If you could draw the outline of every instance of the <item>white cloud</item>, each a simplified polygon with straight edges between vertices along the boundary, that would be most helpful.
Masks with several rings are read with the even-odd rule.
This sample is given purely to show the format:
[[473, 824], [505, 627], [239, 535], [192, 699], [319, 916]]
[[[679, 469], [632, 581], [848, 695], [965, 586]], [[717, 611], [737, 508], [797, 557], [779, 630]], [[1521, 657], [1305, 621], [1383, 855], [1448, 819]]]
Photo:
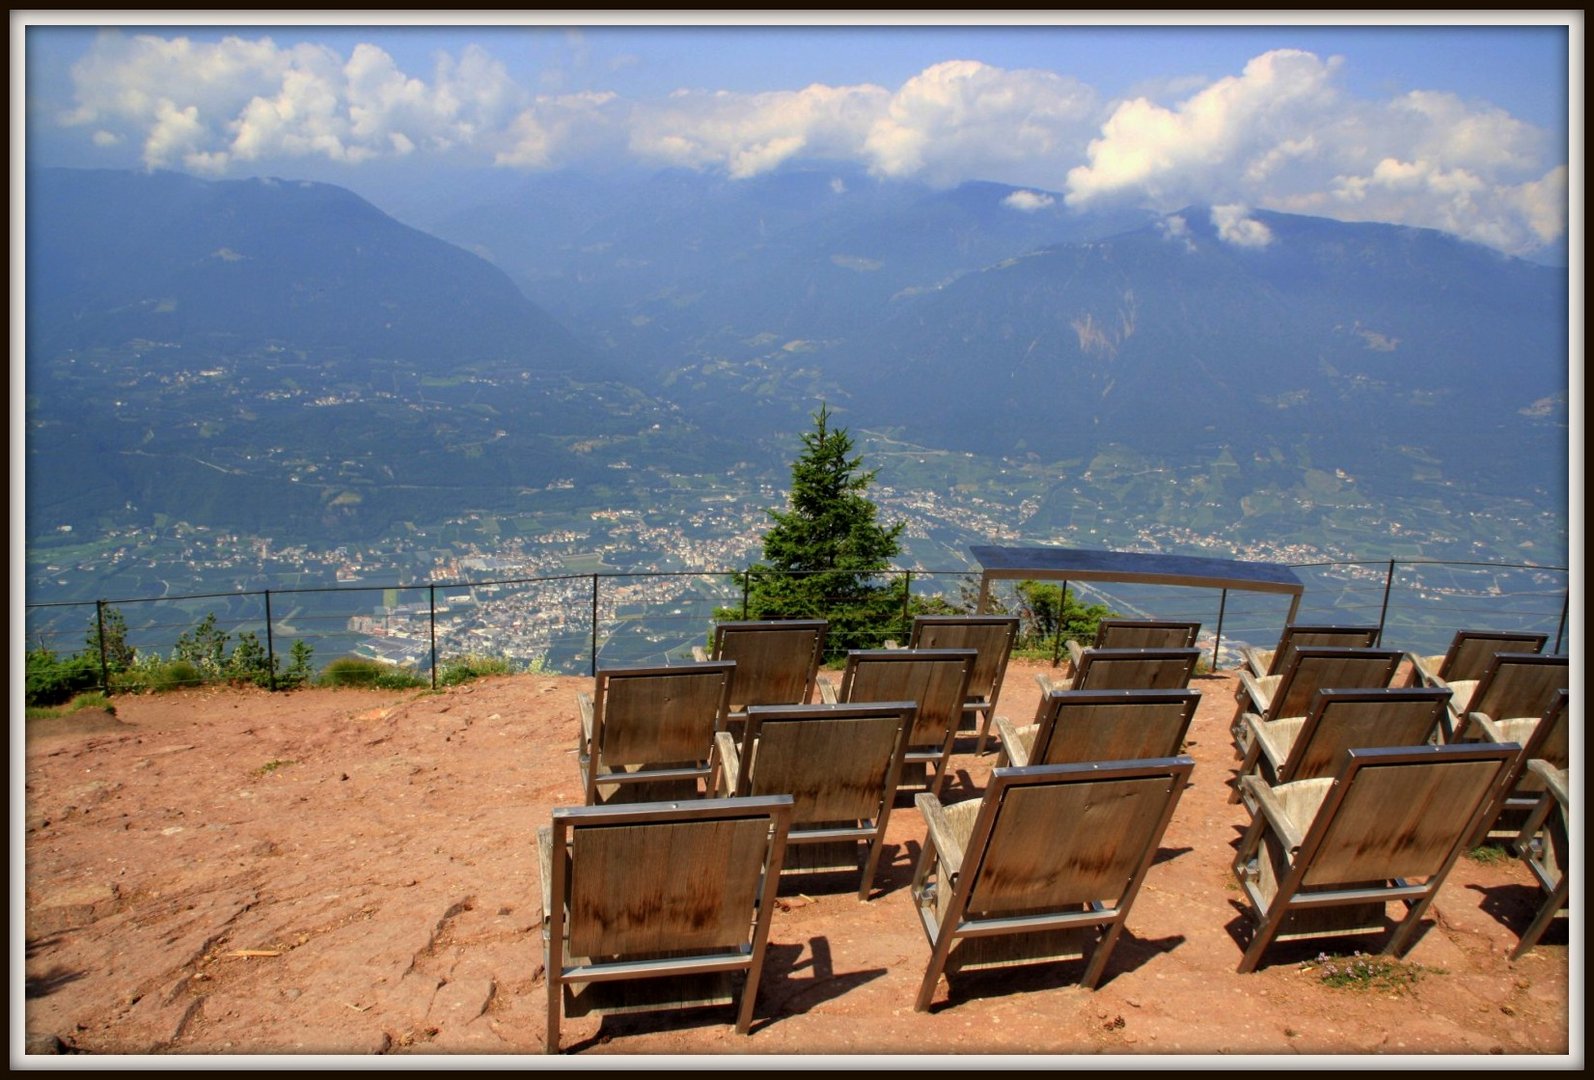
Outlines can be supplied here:
[[1010, 208], [1026, 212], [1032, 212], [1052, 206], [1055, 202], [1055, 198], [1049, 194], [1025, 190], [1020, 190], [1012, 193], [1003, 200], [1002, 204]]
[[1193, 252], [1198, 249], [1189, 230], [1188, 222], [1183, 216], [1175, 214], [1166, 216], [1157, 222], [1157, 230], [1162, 233], [1165, 240], [1169, 242], [1180, 243], [1186, 252]]
[[1274, 237], [1266, 225], [1248, 216], [1250, 211], [1245, 207], [1237, 205], [1213, 206], [1211, 212], [1211, 221], [1217, 232], [1219, 239], [1234, 246], [1246, 248], [1261, 248], [1272, 244]]
[[922, 175], [934, 182], [952, 182], [973, 177], [1003, 181], [1021, 175], [1060, 175], [1095, 114], [1095, 94], [1079, 81], [1042, 70], [1007, 71], [977, 62], [958, 60], [934, 65], [906, 82], [890, 99], [885, 113], [872, 124], [864, 150], [873, 171], [886, 176]]
[[[1257, 55], [1238, 74], [1212, 80], [1174, 74], [1138, 95], [1103, 108], [1094, 90], [1069, 76], [1042, 70], [1006, 70], [968, 59], [935, 63], [896, 87], [822, 85], [760, 93], [684, 89], [659, 100], [623, 99], [607, 91], [537, 93], [517, 83], [500, 60], [476, 45], [436, 56], [431, 72], [410, 72], [375, 44], [358, 44], [344, 55], [326, 46], [230, 36], [215, 42], [108, 31], [72, 69], [75, 101], [56, 118], [109, 160], [135, 146], [145, 167], [184, 168], [209, 174], [239, 173], [306, 158], [346, 163], [446, 157], [513, 168], [548, 169], [619, 159], [718, 171], [745, 179], [799, 160], [855, 161], [877, 175], [948, 184], [980, 178], [1024, 188], [1006, 205], [1021, 210], [1041, 207], [1040, 189], [1062, 190], [1073, 208], [1118, 199], [1169, 213], [1185, 205], [1242, 206], [1440, 228], [1514, 253], [1565, 237], [1568, 213], [1566, 151], [1545, 132], [1492, 106], [1427, 89], [1379, 99], [1350, 97], [1336, 85], [1344, 61], [1288, 48]], [[529, 78], [557, 87], [569, 72], [593, 72], [584, 36], [569, 32], [563, 66], [550, 63]]]
[[1086, 149], [1087, 161], [1068, 173], [1067, 202], [1078, 207], [1109, 198], [1132, 199], [1166, 211], [1192, 203], [1252, 205], [1353, 220], [1375, 220], [1437, 228], [1516, 253], [1529, 251], [1565, 233], [1566, 203], [1554, 178], [1559, 167], [1547, 133], [1496, 108], [1468, 103], [1451, 94], [1428, 91], [1407, 93], [1383, 102], [1347, 99], [1333, 84], [1340, 61], [1283, 49], [1254, 58], [1240, 76], [1217, 80], [1169, 108], [1142, 97], [1119, 104]]

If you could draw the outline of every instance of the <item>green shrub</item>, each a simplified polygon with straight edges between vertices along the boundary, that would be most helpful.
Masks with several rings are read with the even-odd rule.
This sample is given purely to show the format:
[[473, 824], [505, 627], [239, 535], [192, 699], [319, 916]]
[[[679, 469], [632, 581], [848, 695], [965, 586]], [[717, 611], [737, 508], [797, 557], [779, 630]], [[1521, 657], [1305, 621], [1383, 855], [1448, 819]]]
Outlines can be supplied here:
[[99, 687], [101, 679], [101, 670], [97, 659], [85, 653], [60, 658], [51, 650], [40, 647], [26, 653], [26, 704], [30, 706], [53, 706], [65, 703], [81, 692]]
[[25, 708], [25, 720], [56, 718], [87, 709], [98, 709], [114, 714], [115, 708], [108, 698], [101, 692], [93, 692], [78, 694], [62, 706], [55, 707], [33, 706]]
[[474, 654], [467, 654], [446, 659], [439, 665], [438, 686], [453, 686], [478, 678], [496, 675], [512, 674], [514, 670], [508, 658]]
[[345, 656], [333, 660], [322, 672], [316, 684], [325, 687], [359, 687], [393, 689], [405, 689], [428, 686], [428, 681], [413, 672], [374, 660], [356, 656]]

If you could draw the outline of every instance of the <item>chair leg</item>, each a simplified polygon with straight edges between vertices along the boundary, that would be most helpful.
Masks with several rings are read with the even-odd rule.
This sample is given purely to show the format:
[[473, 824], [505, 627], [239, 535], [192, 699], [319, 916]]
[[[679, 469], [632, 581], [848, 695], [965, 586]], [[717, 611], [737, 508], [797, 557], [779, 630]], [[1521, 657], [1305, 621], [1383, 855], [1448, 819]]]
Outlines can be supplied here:
[[1546, 899], [1511, 954], [1511, 959], [1516, 960], [1524, 953], [1536, 945], [1562, 908], [1566, 907], [1569, 894], [1569, 884], [1564, 874], [1561, 881]]
[[551, 961], [545, 967], [545, 979], [548, 991], [547, 1010], [547, 1026], [545, 1038], [545, 1052], [551, 1054], [560, 1053], [560, 1033], [562, 1006], [562, 987], [551, 965]]

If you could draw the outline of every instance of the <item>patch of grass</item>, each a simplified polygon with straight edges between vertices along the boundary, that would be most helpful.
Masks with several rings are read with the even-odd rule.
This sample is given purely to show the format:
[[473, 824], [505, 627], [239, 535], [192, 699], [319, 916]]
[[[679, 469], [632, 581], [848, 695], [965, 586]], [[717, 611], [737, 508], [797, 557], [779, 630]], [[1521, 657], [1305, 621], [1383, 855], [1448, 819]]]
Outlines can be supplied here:
[[454, 686], [474, 679], [488, 676], [514, 674], [514, 667], [507, 658], [475, 654], [467, 654], [445, 660], [440, 665], [438, 682], [440, 686]]
[[98, 709], [114, 714], [116, 709], [107, 696], [100, 692], [90, 692], [77, 695], [63, 705], [50, 707], [40, 706], [29, 706], [25, 708], [25, 719], [29, 720], [57, 718], [87, 709]]
[[1301, 963], [1301, 971], [1314, 974], [1325, 985], [1335, 988], [1401, 994], [1414, 986], [1423, 975], [1443, 971], [1405, 962], [1389, 957], [1371, 956], [1358, 951], [1347, 957], [1320, 953], [1317, 959]]
[[334, 660], [323, 670], [316, 684], [325, 687], [360, 687], [390, 689], [408, 689], [429, 686], [428, 680], [410, 671], [377, 661], [355, 656], [346, 656]]
[[1511, 857], [1510, 853], [1500, 846], [1495, 844], [1484, 844], [1467, 851], [1467, 857], [1471, 860], [1486, 865], [1494, 865], [1509, 861]]
[[265, 776], [270, 774], [281, 768], [295, 764], [296, 762], [290, 759], [274, 759], [254, 770], [254, 774], [258, 776]]

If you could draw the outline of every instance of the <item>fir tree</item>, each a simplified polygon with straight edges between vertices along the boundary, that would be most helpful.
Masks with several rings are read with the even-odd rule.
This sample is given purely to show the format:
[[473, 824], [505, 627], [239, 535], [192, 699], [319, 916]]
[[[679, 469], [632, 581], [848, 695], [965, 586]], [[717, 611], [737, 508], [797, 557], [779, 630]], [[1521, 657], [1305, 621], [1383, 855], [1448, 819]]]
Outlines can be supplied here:
[[900, 550], [899, 538], [905, 524], [882, 525], [876, 505], [865, 494], [876, 478], [876, 470], [863, 470], [847, 430], [831, 427], [829, 410], [822, 405], [814, 417], [814, 428], [802, 435], [803, 451], [793, 465], [788, 510], [769, 510], [773, 525], [763, 540], [764, 561], [750, 567], [745, 582], [749, 618], [827, 618], [831, 623], [826, 646], [833, 659], [849, 649], [878, 647], [885, 638], [901, 631], [905, 584], [882, 583], [880, 576]]

